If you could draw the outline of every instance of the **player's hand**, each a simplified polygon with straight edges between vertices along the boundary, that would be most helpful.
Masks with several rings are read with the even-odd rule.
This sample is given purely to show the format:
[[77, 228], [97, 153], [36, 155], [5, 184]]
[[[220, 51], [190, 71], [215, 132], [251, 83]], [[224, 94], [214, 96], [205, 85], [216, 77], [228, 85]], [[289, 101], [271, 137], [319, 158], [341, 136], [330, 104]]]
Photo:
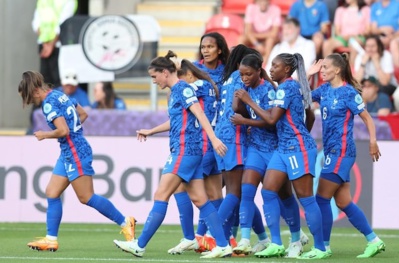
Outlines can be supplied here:
[[215, 152], [220, 156], [222, 157], [226, 154], [227, 150], [227, 148], [219, 138], [216, 138], [211, 141], [211, 142]]
[[45, 139], [45, 132], [41, 131], [36, 131], [35, 133], [34, 131], [34, 136], [36, 137], [38, 141], [42, 141], [41, 140]]
[[141, 141], [139, 142], [146, 141], [147, 137], [151, 135], [151, 130], [147, 129], [141, 129], [136, 131], [137, 135], [137, 140]]
[[323, 61], [323, 59], [318, 59], [320, 60], [315, 60], [311, 66], [308, 70], [307, 74], [309, 77], [312, 76], [320, 71]]
[[235, 125], [242, 125], [246, 123], [244, 123], [245, 119], [241, 114], [236, 113], [234, 114], [230, 117], [230, 121]]
[[243, 103], [248, 104], [250, 100], [251, 100], [249, 95], [248, 94], [244, 89], [240, 89], [235, 92], [235, 97], [238, 97]]
[[377, 162], [379, 159], [381, 155], [381, 153], [380, 153], [378, 145], [376, 141], [372, 142], [370, 142], [369, 149], [370, 154], [372, 158], [373, 162]]

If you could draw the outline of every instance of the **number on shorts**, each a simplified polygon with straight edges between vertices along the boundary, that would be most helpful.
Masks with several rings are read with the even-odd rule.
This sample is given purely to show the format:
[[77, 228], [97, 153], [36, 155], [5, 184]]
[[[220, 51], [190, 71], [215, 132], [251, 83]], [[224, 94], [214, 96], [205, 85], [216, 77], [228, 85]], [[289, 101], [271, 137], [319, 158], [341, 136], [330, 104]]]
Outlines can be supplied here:
[[296, 159], [296, 156], [290, 156], [289, 159], [292, 170], [299, 168], [298, 163]]
[[330, 159], [329, 155], [327, 155], [325, 160], [325, 164], [328, 165], [331, 163], [331, 157]]

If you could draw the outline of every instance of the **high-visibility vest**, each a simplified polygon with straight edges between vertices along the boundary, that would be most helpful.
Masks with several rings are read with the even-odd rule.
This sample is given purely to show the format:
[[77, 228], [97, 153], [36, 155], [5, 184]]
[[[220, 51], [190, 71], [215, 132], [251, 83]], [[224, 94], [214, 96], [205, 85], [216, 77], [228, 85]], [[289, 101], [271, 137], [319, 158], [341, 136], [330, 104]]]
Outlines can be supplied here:
[[[39, 41], [43, 43], [53, 40], [56, 36], [56, 28], [59, 27], [59, 19], [65, 4], [69, 1], [67, 0], [37, 0], [37, 11], [40, 18], [39, 31], [40, 29]], [[75, 0], [75, 13], [78, 5], [77, 0]]]

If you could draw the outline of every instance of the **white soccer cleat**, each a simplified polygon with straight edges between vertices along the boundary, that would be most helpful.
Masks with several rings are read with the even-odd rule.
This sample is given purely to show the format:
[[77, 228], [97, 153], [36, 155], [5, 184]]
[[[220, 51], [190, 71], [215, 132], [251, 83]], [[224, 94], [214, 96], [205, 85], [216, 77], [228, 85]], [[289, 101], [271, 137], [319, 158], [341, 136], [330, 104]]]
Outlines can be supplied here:
[[199, 247], [198, 243], [196, 239], [192, 240], [191, 240], [184, 238], [183, 238], [178, 245], [168, 250], [168, 253], [173, 255], [180, 254], [181, 254], [187, 251], [194, 250], [198, 249]]
[[301, 242], [299, 241], [295, 241], [297, 242], [291, 242], [288, 247], [285, 251], [286, 253], [285, 257], [288, 258], [296, 258], [301, 255], [303, 251], [303, 247]]
[[256, 253], [264, 250], [268, 247], [271, 242], [270, 238], [266, 238], [268, 239], [258, 241], [252, 248], [252, 253]]
[[200, 253], [204, 256], [199, 257], [202, 259], [216, 258], [220, 258], [231, 257], [232, 253], [232, 249], [230, 245], [229, 245], [225, 247], [221, 247], [217, 246], [210, 251], [210, 252], [205, 255], [203, 255], [205, 253]]
[[251, 253], [252, 252], [252, 248], [250, 242], [250, 240], [246, 239], [241, 239], [237, 245], [237, 246], [233, 248], [233, 252], [238, 255], [243, 254], [247, 255]]
[[122, 251], [130, 253], [137, 257], [142, 257], [145, 252], [145, 248], [140, 248], [138, 244], [138, 240], [136, 239], [135, 239], [131, 241], [121, 241], [115, 240], [113, 241], [117, 247], [121, 249]]

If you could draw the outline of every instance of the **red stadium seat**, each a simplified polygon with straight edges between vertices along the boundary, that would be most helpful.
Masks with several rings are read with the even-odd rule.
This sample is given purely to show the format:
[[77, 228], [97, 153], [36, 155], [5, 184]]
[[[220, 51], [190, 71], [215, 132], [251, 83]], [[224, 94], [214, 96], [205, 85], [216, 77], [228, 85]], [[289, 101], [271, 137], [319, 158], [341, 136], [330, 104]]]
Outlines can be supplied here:
[[399, 83], [399, 67], [394, 67], [394, 75], [396, 78]]
[[351, 48], [347, 47], [341, 46], [343, 47], [339, 47], [334, 50], [334, 52], [342, 54], [343, 53], [347, 53], [349, 54], [351, 50], [349, 49]]
[[222, 2], [221, 11], [222, 13], [226, 13], [243, 15], [245, 14], [246, 6], [249, 4], [254, 3], [254, 0], [223, 0]]
[[212, 32], [217, 32], [224, 36], [229, 47], [235, 46], [235, 45], [239, 44], [239, 37], [243, 34], [244, 28], [244, 23], [243, 18], [237, 15], [232, 14], [228, 14], [220, 13], [222, 14], [217, 14], [211, 17], [209, 21], [207, 22], [205, 30], [205, 34]]
[[289, 13], [290, 9], [292, 5], [296, 0], [272, 0], [271, 3], [279, 7], [280, 7], [282, 16], [287, 16]]
[[392, 138], [395, 140], [399, 140], [399, 113], [392, 113], [386, 116], [379, 116], [378, 118], [381, 120], [387, 121], [391, 128]]

